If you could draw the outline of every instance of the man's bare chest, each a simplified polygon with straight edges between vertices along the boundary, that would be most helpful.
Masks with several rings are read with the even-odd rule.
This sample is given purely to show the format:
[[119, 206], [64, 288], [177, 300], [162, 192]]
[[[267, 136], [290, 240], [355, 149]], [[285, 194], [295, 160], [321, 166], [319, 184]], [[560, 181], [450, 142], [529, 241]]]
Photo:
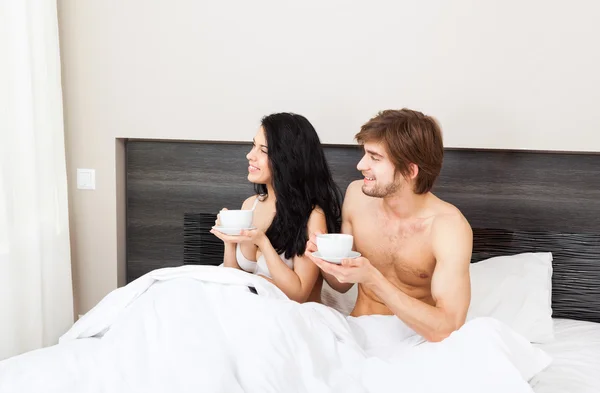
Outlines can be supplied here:
[[387, 223], [383, 220], [370, 220], [359, 218], [354, 221], [352, 226], [355, 240], [356, 249], [364, 256], [380, 271], [389, 279], [408, 286], [419, 287], [429, 284], [435, 265], [435, 259], [432, 253], [429, 228], [421, 222], [409, 223], [402, 225], [395, 223]]

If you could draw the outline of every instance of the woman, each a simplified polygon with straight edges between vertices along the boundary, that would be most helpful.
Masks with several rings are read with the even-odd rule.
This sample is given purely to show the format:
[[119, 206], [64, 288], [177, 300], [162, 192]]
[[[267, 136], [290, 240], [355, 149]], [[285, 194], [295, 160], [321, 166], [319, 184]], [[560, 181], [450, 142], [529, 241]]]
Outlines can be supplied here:
[[341, 213], [341, 194], [333, 180], [318, 136], [313, 126], [305, 117], [291, 113], [278, 113], [264, 117], [254, 138], [252, 149], [246, 156], [249, 162], [248, 180], [254, 184], [256, 194], [243, 201], [242, 209], [254, 209], [252, 224], [256, 229], [242, 231], [239, 236], [230, 236], [213, 229], [210, 231], [223, 241], [225, 246], [223, 266], [240, 269], [262, 276], [279, 287], [289, 298], [298, 302], [320, 301], [320, 289], [322, 282], [319, 269], [304, 253], [309, 233], [336, 231]]

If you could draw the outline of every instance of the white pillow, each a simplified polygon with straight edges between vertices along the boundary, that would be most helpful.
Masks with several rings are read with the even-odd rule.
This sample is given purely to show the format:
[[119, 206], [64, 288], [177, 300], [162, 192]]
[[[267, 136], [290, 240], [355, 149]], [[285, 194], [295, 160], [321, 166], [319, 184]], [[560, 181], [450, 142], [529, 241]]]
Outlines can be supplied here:
[[493, 317], [504, 323], [533, 343], [542, 343], [554, 340], [554, 332], [551, 303], [552, 253], [524, 253], [515, 255], [495, 257], [470, 265], [471, 285], [471, 302], [468, 314], [467, 320], [479, 317]]

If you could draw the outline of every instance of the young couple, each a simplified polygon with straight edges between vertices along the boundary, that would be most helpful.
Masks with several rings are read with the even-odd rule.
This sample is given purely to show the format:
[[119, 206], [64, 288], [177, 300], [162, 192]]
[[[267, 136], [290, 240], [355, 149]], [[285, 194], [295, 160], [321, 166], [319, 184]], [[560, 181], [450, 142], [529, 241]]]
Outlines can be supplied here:
[[[441, 131], [435, 119], [416, 111], [404, 109], [383, 111], [363, 125], [355, 138], [365, 151], [357, 167], [365, 179], [350, 183], [341, 208], [341, 196], [333, 180], [315, 129], [305, 117], [289, 113], [279, 113], [265, 117], [254, 138], [252, 150], [248, 154], [248, 180], [255, 184], [256, 195], [244, 201], [242, 209], [254, 209], [253, 225], [256, 229], [243, 232], [240, 236], [231, 236], [212, 230], [225, 243], [224, 266], [243, 270], [260, 275], [278, 286], [289, 298], [298, 302], [319, 301], [323, 278], [335, 290], [343, 293], [358, 283], [358, 297], [350, 318], [354, 329], [363, 330], [361, 317], [370, 315], [385, 316], [391, 335], [398, 330], [397, 322], [424, 340], [434, 342], [441, 341], [464, 324], [470, 300], [469, 266], [472, 248], [472, 232], [469, 224], [458, 209], [433, 195], [431, 189], [441, 169], [444, 151]], [[340, 265], [331, 264], [312, 255], [316, 248], [315, 234], [333, 232], [341, 218], [341, 232], [354, 235], [354, 248], [362, 257], [346, 260]]]

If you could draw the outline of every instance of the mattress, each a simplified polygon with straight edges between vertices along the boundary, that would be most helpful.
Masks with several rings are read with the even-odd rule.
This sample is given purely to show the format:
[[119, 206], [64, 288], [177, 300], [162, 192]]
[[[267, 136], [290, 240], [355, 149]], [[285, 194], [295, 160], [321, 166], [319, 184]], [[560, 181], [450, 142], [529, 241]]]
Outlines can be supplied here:
[[547, 352], [553, 359], [552, 365], [537, 375], [530, 381], [535, 393], [600, 393], [600, 323], [586, 322], [567, 319], [554, 319], [555, 336], [556, 340], [552, 342], [535, 345]]

